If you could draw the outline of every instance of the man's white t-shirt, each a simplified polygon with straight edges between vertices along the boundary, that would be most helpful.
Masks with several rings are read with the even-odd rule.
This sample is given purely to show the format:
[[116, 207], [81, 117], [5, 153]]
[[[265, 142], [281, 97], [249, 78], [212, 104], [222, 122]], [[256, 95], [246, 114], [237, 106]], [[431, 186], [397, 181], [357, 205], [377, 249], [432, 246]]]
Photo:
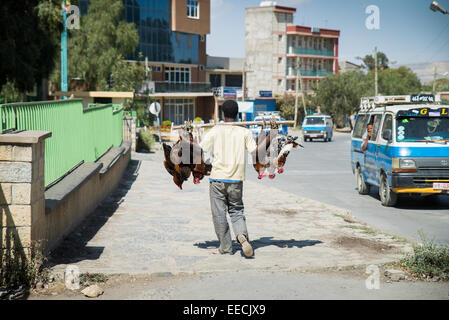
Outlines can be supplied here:
[[211, 179], [245, 181], [246, 156], [247, 152], [252, 152], [256, 150], [257, 146], [250, 130], [246, 128], [238, 126], [218, 124], [207, 132], [200, 144], [201, 148], [206, 152], [213, 150], [212, 171], [210, 177]]

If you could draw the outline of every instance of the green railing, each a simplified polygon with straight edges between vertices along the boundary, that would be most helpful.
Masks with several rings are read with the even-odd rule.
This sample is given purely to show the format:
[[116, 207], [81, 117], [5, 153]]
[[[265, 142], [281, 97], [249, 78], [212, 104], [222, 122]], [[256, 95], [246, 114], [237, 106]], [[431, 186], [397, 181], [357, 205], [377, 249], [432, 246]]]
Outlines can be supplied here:
[[45, 186], [49, 185], [68, 172], [81, 162], [94, 162], [111, 147], [120, 145], [122, 141], [122, 127], [123, 109], [121, 105], [111, 105], [113, 104], [90, 106], [84, 110], [81, 99], [70, 99], [66, 100], [7, 104], [0, 106], [1, 128], [1, 134], [11, 130], [44, 130], [52, 132], [52, 136], [45, 141]]
[[[301, 77], [310, 76], [316, 76], [323, 77], [329, 74], [332, 74], [333, 72], [334, 71], [322, 70], [302, 70], [301, 68]], [[295, 76], [297, 75], [297, 71], [293, 69], [293, 70], [290, 71], [288, 75], [291, 76]]]
[[124, 116], [127, 117], [135, 117], [136, 119], [136, 126], [139, 127], [140, 127], [140, 122], [138, 117], [137, 116], [137, 111], [135, 110], [126, 110], [128, 111], [124, 111]]
[[334, 56], [334, 51], [332, 50], [320, 50], [316, 49], [302, 48], [295, 47], [291, 48], [291, 53], [298, 54], [310, 55], [325, 56]]

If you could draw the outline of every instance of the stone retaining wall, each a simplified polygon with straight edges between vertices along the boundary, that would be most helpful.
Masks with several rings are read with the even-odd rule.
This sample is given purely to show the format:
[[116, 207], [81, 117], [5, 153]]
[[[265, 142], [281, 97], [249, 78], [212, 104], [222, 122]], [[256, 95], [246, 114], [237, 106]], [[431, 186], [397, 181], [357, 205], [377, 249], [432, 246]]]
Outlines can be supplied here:
[[2, 249], [21, 248], [25, 253], [30, 246], [33, 239], [33, 234], [32, 227], [44, 219], [45, 212], [44, 185], [44, 161], [45, 139], [51, 136], [51, 132], [37, 131], [24, 131], [19, 133], [0, 135], [0, 221], [1, 245]]
[[[0, 134], [0, 230], [1, 248], [0, 253], [4, 254], [6, 250], [11, 250], [14, 246], [26, 253], [33, 244], [39, 244], [42, 251], [46, 252], [56, 246], [62, 238], [72, 230], [112, 191], [116, 188], [125, 169], [130, 159], [131, 149], [131, 143], [125, 143], [120, 147], [113, 148], [95, 163], [85, 163], [46, 191], [44, 182], [45, 144], [45, 139], [51, 136], [51, 132], [43, 131], [23, 131], [18, 133]], [[47, 194], [56, 194], [61, 195], [53, 199], [46, 199]]]

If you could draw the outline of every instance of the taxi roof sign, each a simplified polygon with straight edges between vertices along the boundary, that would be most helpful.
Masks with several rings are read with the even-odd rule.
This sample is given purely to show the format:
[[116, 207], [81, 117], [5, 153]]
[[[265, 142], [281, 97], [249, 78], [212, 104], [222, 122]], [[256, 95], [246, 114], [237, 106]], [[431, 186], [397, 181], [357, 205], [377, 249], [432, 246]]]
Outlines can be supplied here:
[[365, 97], [361, 98], [360, 109], [366, 111], [375, 108], [376, 106], [400, 104], [405, 104], [428, 103], [438, 103], [442, 101], [440, 95], [424, 94], [414, 94], [412, 95], [405, 95], [385, 96]]

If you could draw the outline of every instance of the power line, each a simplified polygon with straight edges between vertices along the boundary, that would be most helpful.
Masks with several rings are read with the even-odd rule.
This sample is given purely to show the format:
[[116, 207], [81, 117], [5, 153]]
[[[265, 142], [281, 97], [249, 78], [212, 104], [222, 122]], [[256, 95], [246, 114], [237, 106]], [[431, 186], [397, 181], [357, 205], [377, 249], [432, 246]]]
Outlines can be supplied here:
[[443, 33], [447, 28], [449, 25], [449, 21], [438, 34], [424, 49], [419, 55], [420, 56], [429, 50], [427, 49], [430, 48], [436, 40], [438, 40]]
[[441, 46], [439, 50], [438, 50], [433, 54], [429, 60], [432, 60], [435, 55], [441, 52], [444, 47], [449, 43], [449, 39], [447, 39], [447, 41], [442, 45], [444, 46]]

